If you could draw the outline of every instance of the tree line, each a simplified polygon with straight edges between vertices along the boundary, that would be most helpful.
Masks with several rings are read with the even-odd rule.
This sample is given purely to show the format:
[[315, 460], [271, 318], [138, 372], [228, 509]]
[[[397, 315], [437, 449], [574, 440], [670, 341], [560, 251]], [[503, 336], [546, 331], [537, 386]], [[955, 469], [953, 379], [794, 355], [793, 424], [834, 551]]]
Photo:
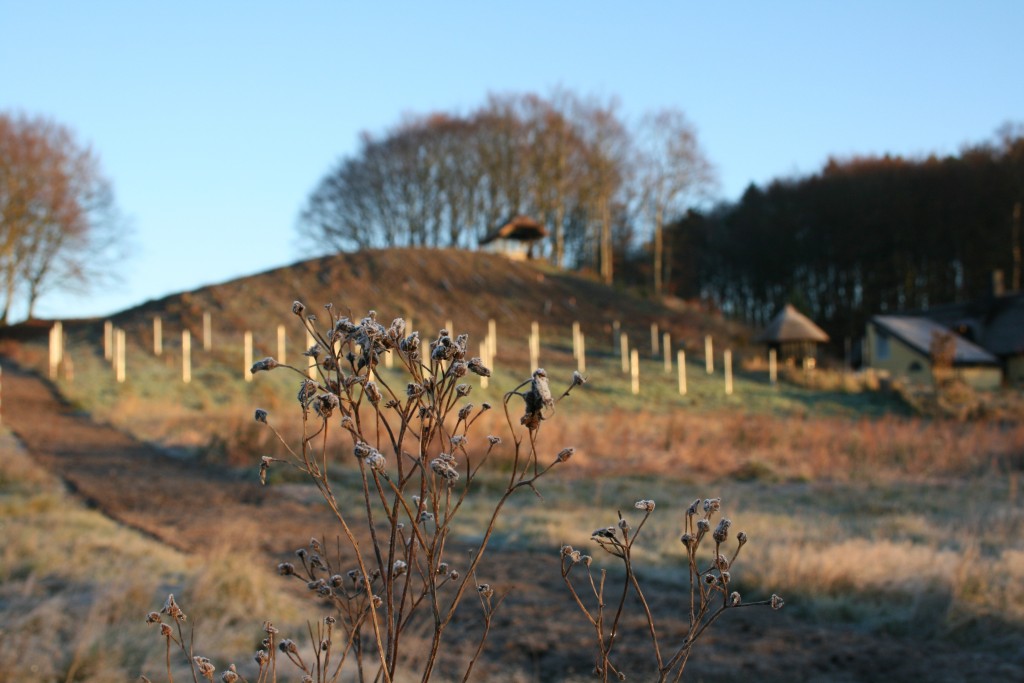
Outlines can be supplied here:
[[467, 115], [440, 113], [409, 117], [379, 135], [363, 133], [356, 154], [340, 159], [312, 191], [302, 215], [301, 230], [318, 251], [396, 246], [475, 247], [483, 237], [515, 215], [526, 214], [543, 223], [550, 234], [543, 254], [555, 265], [575, 268], [590, 267], [610, 284], [617, 266], [635, 243], [639, 224], [651, 238], [655, 290], [660, 291], [666, 279], [663, 228], [669, 218], [714, 186], [714, 170], [700, 148], [694, 128], [679, 110], [668, 109], [646, 115], [633, 127], [624, 122], [616, 102], [582, 98], [568, 91], [557, 91], [545, 98], [532, 93], [488, 96], [485, 103]]
[[916, 309], [986, 297], [992, 292], [994, 271], [1004, 272], [1007, 290], [1021, 289], [1021, 205], [1024, 200], [1024, 127], [1007, 125], [990, 141], [965, 147], [958, 155], [915, 159], [887, 156], [830, 159], [820, 171], [807, 177], [775, 180], [763, 188], [752, 184], [738, 201], [722, 203], [707, 212], [689, 211], [667, 231], [675, 246], [675, 268], [688, 274], [676, 280], [674, 294], [701, 298], [728, 313], [762, 325], [787, 302], [794, 303], [838, 339], [861, 337], [867, 318], [877, 313]]

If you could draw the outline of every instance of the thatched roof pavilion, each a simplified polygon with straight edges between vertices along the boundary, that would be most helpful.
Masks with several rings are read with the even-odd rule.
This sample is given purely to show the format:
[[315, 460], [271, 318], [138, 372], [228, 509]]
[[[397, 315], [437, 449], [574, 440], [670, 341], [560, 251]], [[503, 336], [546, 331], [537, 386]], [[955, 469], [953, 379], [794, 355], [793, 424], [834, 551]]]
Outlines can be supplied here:
[[480, 240], [480, 246], [491, 245], [490, 249], [506, 255], [511, 258], [528, 259], [533, 257], [532, 247], [534, 243], [547, 236], [547, 231], [541, 223], [527, 215], [517, 215], [507, 221]]
[[755, 340], [777, 350], [783, 359], [802, 359], [815, 358], [816, 344], [829, 342], [829, 336], [811, 320], [790, 304], [786, 304], [784, 308], [773, 318], [765, 329]]

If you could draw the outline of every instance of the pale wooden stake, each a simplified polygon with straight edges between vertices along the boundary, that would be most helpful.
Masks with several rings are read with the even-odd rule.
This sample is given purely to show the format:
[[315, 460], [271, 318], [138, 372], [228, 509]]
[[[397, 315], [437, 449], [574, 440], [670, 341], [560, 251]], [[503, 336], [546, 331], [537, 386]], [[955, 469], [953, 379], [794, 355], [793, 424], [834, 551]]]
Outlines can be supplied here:
[[670, 374], [672, 370], [671, 346], [670, 333], [664, 332], [662, 339], [662, 352], [664, 363], [664, 370], [666, 374]]
[[[309, 358], [309, 366], [307, 372], [308, 377], [315, 380], [317, 377], [317, 366], [315, 358]], [[317, 342], [309, 331], [310, 330], [306, 330], [307, 349], [312, 347]]]
[[252, 334], [250, 330], [244, 333], [244, 364], [243, 375], [246, 382], [251, 382], [253, 378], [251, 371], [251, 367], [253, 362]]
[[104, 336], [103, 341], [104, 359], [108, 361], [112, 361], [112, 341], [113, 343], [112, 332], [113, 327], [111, 321], [108, 320], [104, 322]]
[[277, 326], [277, 361], [282, 364], [286, 364], [286, 329], [283, 324]]
[[630, 368], [629, 359], [628, 336], [623, 332], [619, 335], [620, 349], [620, 354], [622, 370], [623, 374], [629, 372], [629, 366]]
[[777, 382], [777, 353], [776, 349], [772, 348], [769, 351], [769, 371], [770, 383], [774, 386]]
[[726, 395], [731, 395], [733, 391], [732, 360], [732, 352], [728, 349], [724, 351], [723, 363], [724, 361], [725, 381], [725, 391]]
[[582, 331], [579, 336], [579, 354], [577, 360], [577, 369], [583, 375], [586, 371], [586, 362], [585, 339]]
[[630, 360], [632, 393], [635, 395], [639, 394], [640, 389], [639, 380], [639, 361], [638, 350], [634, 348], [630, 353]]
[[652, 356], [657, 356], [659, 353], [659, 328], [657, 323], [651, 323], [651, 350]]
[[453, 322], [450, 318], [445, 323], [445, 327], [448, 331], [450, 336], [454, 338], [456, 336], [454, 330]]
[[493, 362], [497, 352], [497, 342], [496, 321], [493, 319], [488, 319], [488, 330], [489, 350], [488, 357]]
[[711, 375], [714, 371], [713, 348], [713, 344], [711, 335], [705, 335], [705, 362], [707, 374]]
[[116, 366], [115, 375], [117, 383], [123, 383], [126, 379], [126, 343], [125, 330], [118, 328], [115, 331], [116, 361]]
[[155, 356], [159, 356], [162, 355], [163, 345], [162, 320], [161, 316], [154, 316], [153, 321], [153, 351]]
[[187, 384], [191, 382], [191, 335], [190, 330], [186, 329], [182, 331], [182, 379], [183, 383]]
[[52, 326], [49, 333], [49, 375], [51, 379], [56, 379], [61, 362], [63, 359], [63, 344], [64, 336], [61, 322], [57, 321]]
[[[481, 362], [487, 367], [489, 367], [487, 360], [489, 349], [489, 338], [480, 343], [480, 352]], [[485, 376], [480, 376], [480, 387], [486, 389], [489, 385], [489, 378]]]
[[687, 390], [686, 365], [685, 358], [685, 351], [680, 349], [677, 353], [678, 383], [679, 395], [687, 395]]
[[578, 321], [574, 321], [572, 326], [573, 342], [573, 358], [578, 360], [579, 354], [579, 340], [581, 332], [580, 331], [580, 325]]
[[212, 325], [211, 314], [208, 312], [204, 312], [203, 317], [203, 347], [204, 351], [210, 351], [212, 348]]

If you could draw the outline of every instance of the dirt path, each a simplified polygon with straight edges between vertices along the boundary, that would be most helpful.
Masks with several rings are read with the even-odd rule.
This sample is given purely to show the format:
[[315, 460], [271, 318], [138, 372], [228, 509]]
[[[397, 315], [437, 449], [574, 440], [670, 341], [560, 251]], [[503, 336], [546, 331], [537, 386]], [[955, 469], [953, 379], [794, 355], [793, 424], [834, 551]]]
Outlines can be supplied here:
[[[274, 488], [264, 489], [232, 472], [174, 458], [109, 426], [95, 422], [63, 401], [49, 383], [3, 358], [3, 423], [21, 439], [32, 457], [62, 478], [81, 499], [110, 517], [184, 551], [193, 553], [218, 540], [219, 529], [267, 553], [269, 567], [320, 529], [332, 528], [323, 507], [303, 505]], [[687, 681], [819, 681], [823, 682], [896, 681], [944, 682], [1024, 680], [1024, 652], [1000, 653], [977, 649], [975, 643], [920, 641], [863, 632], [851, 626], [807, 623], [797, 607], [777, 613], [744, 609], [716, 629], [689, 665]], [[586, 674], [591, 665], [588, 632], [559, 580], [557, 553], [516, 552], [492, 553], [487, 576], [501, 592], [511, 590], [489, 640], [487, 663], [478, 667], [480, 681], [501, 672], [520, 671], [522, 676], [510, 680], [559, 681]], [[670, 605], [679, 591], [664, 585], [650, 592], [654, 605]], [[647, 646], [628, 650], [627, 658], [648, 661]], [[630, 623], [623, 630], [643, 631], [643, 623]], [[668, 622], [668, 631], [682, 626]]]
[[113, 427], [97, 423], [62, 400], [51, 384], [4, 358], [2, 379], [4, 424], [15, 433], [35, 459], [59, 476], [76, 495], [108, 516], [186, 552], [193, 552], [218, 539], [220, 529], [236, 537], [249, 531], [264, 551], [277, 556], [308, 541], [310, 529], [323, 528], [330, 522], [323, 507], [306, 506], [262, 487], [232, 472], [173, 457], [150, 445], [139, 441]]

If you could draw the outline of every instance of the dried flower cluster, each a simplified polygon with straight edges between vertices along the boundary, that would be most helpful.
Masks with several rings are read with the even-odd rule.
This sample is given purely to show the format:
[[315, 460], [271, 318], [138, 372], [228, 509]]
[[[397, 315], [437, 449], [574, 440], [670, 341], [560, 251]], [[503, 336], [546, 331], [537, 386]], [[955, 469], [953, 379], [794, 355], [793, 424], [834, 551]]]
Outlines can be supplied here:
[[[312, 655], [290, 639], [276, 639], [277, 629], [265, 624], [266, 637], [255, 657], [260, 681], [276, 679], [276, 664], [288, 662], [306, 681], [337, 681], [346, 662], [356, 667], [359, 680], [393, 681], [403, 668], [425, 681], [430, 680], [457, 608], [465, 596], [475, 594], [483, 617], [479, 641], [464, 665], [467, 679], [482, 650], [494, 614], [504, 599], [490, 584], [478, 581], [480, 565], [506, 500], [522, 488], [536, 492], [537, 480], [570, 458], [575, 449], [565, 448], [542, 464], [536, 448], [536, 432], [556, 407], [546, 372], [542, 369], [504, 396], [503, 406], [511, 444], [496, 436], [472, 437], [472, 426], [491, 404], [475, 406], [466, 399], [472, 392], [469, 376], [491, 376], [480, 358], [467, 358], [469, 336], [442, 329], [428, 342], [398, 318], [385, 328], [373, 310], [359, 320], [336, 316], [334, 306], [326, 306], [323, 324], [298, 301], [291, 308], [314, 341], [304, 354], [311, 367], [296, 368], [266, 357], [252, 365], [252, 373], [285, 369], [299, 376], [296, 399], [304, 434], [295, 448], [280, 435], [266, 409], [255, 410], [255, 420], [276, 434], [281, 454], [260, 457], [259, 478], [265, 484], [273, 467], [298, 468], [317, 487], [337, 523], [335, 549], [329, 554], [316, 538], [276, 567], [281, 576], [302, 582], [317, 604], [330, 606], [332, 614], [311, 630]], [[493, 498], [490, 517], [470, 548], [458, 549], [459, 563], [448, 563], [454, 522], [481, 469], [497, 447], [507, 450], [512, 464], [503, 487]], [[361, 493], [340, 495], [329, 473], [341, 468], [357, 471]], [[213, 664], [195, 657], [183, 646], [195, 676], [213, 676]], [[427, 649], [403, 654], [402, 643], [415, 642], [426, 633]], [[164, 610], [179, 626], [178, 636], [166, 635], [169, 642], [183, 643], [175, 605]], [[349, 444], [339, 453], [328, 436], [336, 432]], [[577, 373], [559, 400], [586, 381]], [[382, 373], [383, 355], [392, 353], [394, 369]], [[510, 413], [521, 399], [524, 411], [517, 422]], [[401, 638], [408, 628], [417, 632], [417, 638]]]
[[[616, 524], [594, 530], [590, 539], [604, 551], [622, 562], [625, 570], [621, 591], [613, 612], [609, 615], [609, 600], [606, 594], [607, 574], [602, 568], [599, 578], [595, 578], [590, 557], [568, 545], [561, 547], [561, 574], [570, 594], [595, 631], [597, 647], [594, 673], [604, 681], [614, 677], [624, 679], [625, 675], [612, 661], [611, 654], [616, 642], [628, 595], [632, 590], [643, 609], [660, 681], [680, 680], [695, 643], [724, 612], [734, 608], [766, 605], [779, 610], [785, 602], [774, 593], [769, 600], [745, 602], [738, 591], [730, 590], [733, 570], [740, 550], [748, 541], [746, 532], [736, 534], [736, 544], [729, 557], [726, 547], [732, 522], [723, 516], [712, 530], [713, 517], [722, 510], [720, 498], [695, 499], [687, 508], [680, 540], [685, 549], [689, 578], [689, 627], [682, 641], [671, 650], [664, 651], [653, 613], [634, 570], [633, 547], [641, 530], [656, 507], [655, 500], [639, 499], [632, 507], [644, 514], [635, 528], [620, 514]], [[711, 556], [700, 561], [698, 551], [712, 544]], [[586, 577], [581, 580], [571, 574], [579, 566], [585, 567]]]

